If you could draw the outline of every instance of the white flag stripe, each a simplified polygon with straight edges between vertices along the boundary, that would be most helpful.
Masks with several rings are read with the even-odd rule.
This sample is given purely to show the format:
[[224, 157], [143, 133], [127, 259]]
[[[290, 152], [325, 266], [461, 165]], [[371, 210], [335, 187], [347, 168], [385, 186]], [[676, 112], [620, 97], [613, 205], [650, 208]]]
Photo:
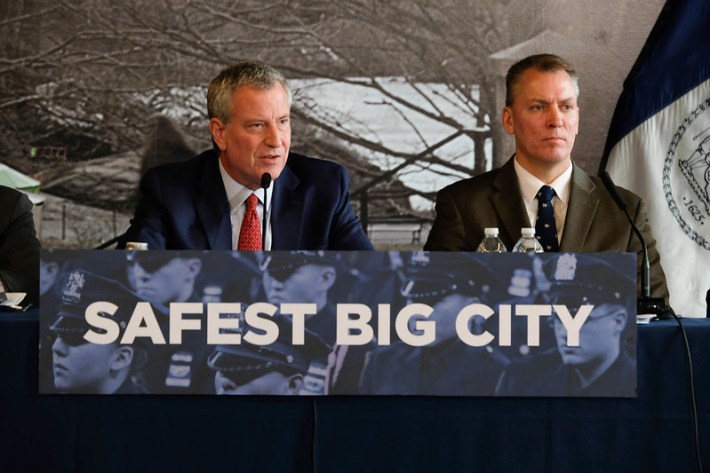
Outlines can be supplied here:
[[705, 315], [705, 295], [710, 286], [710, 206], [708, 196], [710, 192], [710, 80], [707, 80], [644, 122], [624, 137], [612, 148], [606, 167], [616, 184], [626, 188], [640, 195], [648, 206], [650, 222], [656, 239], [671, 296], [670, 303], [677, 313], [689, 317], [701, 317]]

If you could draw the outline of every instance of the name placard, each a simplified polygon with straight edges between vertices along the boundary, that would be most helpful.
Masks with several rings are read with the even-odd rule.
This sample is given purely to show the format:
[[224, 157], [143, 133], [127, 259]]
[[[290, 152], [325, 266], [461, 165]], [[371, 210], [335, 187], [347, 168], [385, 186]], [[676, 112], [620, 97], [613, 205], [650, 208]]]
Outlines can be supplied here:
[[629, 397], [636, 396], [636, 254], [621, 253], [587, 254], [487, 254], [456, 252], [396, 252], [285, 251], [263, 252], [185, 251], [97, 251], [43, 250], [40, 313], [40, 393], [311, 395], [572, 396]]

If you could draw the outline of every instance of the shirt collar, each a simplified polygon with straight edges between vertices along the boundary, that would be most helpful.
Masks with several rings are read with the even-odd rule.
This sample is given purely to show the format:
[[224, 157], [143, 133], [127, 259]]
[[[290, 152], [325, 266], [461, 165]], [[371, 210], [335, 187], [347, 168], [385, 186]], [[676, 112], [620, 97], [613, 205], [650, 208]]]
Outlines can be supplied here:
[[[526, 170], [514, 158], [514, 165], [518, 181], [522, 196], [527, 203], [532, 203], [535, 198], [541, 186], [545, 185], [545, 183]], [[572, 174], [573, 167], [571, 163], [569, 167], [556, 179], [552, 183], [548, 184], [555, 190], [557, 198], [566, 206], [569, 198]]]
[[[227, 196], [231, 213], [242, 206], [250, 194], [254, 193], [262, 204], [263, 206], [264, 198], [264, 192], [263, 188], [252, 190], [236, 181], [228, 174], [221, 161], [221, 159], [218, 159], [220, 173]], [[274, 184], [272, 183], [267, 190], [267, 195], [270, 207]]]

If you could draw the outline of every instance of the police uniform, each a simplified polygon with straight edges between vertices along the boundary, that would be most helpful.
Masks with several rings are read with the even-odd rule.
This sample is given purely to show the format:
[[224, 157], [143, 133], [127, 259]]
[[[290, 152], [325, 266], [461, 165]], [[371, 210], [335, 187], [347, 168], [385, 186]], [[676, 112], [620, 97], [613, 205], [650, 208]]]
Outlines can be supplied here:
[[[340, 283], [339, 279], [344, 272], [344, 266], [339, 254], [335, 252], [319, 251], [291, 251], [289, 252], [280, 252], [266, 256], [260, 266], [262, 270], [278, 281], [285, 281], [301, 267], [310, 264], [333, 267], [336, 273], [336, 284]], [[329, 290], [327, 303], [319, 312], [306, 318], [305, 324], [306, 328], [318, 335], [328, 345], [333, 346], [336, 338], [336, 309], [332, 301], [332, 297]], [[305, 302], [300, 300], [286, 301], [292, 303]]]
[[[538, 255], [532, 255], [528, 258], [521, 258], [513, 254], [505, 255], [490, 255], [495, 257], [495, 269], [501, 280], [494, 310], [500, 314], [500, 305], [547, 304], [547, 292], [549, 288], [549, 283], [542, 269], [542, 261]], [[540, 327], [539, 338], [539, 345], [528, 345], [528, 321], [526, 317], [512, 317], [510, 321], [510, 345], [496, 347], [497, 354], [505, 365], [518, 358], [541, 353], [556, 347], [554, 330], [545, 324]], [[499, 324], [492, 320], [485, 327], [496, 339], [499, 339]]]
[[537, 355], [517, 360], [509, 366], [501, 378], [495, 394], [503, 396], [606, 396], [611, 397], [629, 395], [630, 383], [635, 383], [636, 362], [630, 353], [635, 353], [635, 347], [627, 344], [634, 338], [624, 334], [636, 329], [633, 320], [628, 320], [630, 314], [635, 314], [636, 289], [633, 279], [608, 262], [602, 256], [560, 253], [545, 263], [545, 271], [551, 284], [548, 296], [550, 303], [566, 305], [571, 312], [585, 304], [601, 305], [608, 304], [623, 306], [626, 312], [626, 327], [620, 337], [620, 351], [613, 363], [605, 372], [590, 382], [584, 385], [575, 367], [566, 365], [556, 348]]
[[[361, 391], [366, 394], [454, 395], [492, 395], [498, 378], [503, 368], [484, 348], [468, 346], [455, 337], [449, 340], [442, 340], [436, 346], [414, 347], [399, 341], [388, 347], [380, 347], [374, 351], [364, 376]], [[475, 297], [485, 303], [496, 280], [495, 276], [479, 255], [438, 252], [414, 252], [410, 255], [401, 292], [411, 303], [423, 303], [432, 307], [447, 295], [458, 294]], [[452, 323], [457, 314], [451, 314]]]
[[271, 319], [279, 331], [276, 340], [272, 343], [257, 345], [248, 342], [244, 337], [247, 332], [251, 331], [258, 335], [264, 335], [266, 331], [247, 325], [242, 313], [234, 316], [237, 320], [237, 327], [229, 332], [242, 335], [240, 344], [217, 345], [208, 360], [208, 366], [215, 372], [219, 372], [231, 380], [237, 386], [247, 384], [255, 379], [275, 371], [287, 376], [298, 374], [303, 375], [306, 391], [317, 391], [317, 387], [309, 386], [308, 375], [314, 361], [326, 357], [331, 348], [309, 329], [304, 330], [304, 343], [298, 346], [293, 343], [293, 328], [291, 320], [285, 316], [277, 314]]
[[540, 357], [528, 359], [513, 364], [501, 379], [497, 394], [501, 396], [517, 396], [521, 395], [532, 396], [615, 397], [628, 396], [630, 391], [629, 385], [636, 377], [636, 361], [623, 349], [612, 365], [600, 376], [591, 383], [583, 385], [574, 367], [565, 365], [557, 354], [549, 353]]
[[[184, 318], [199, 318], [201, 322], [201, 330], [187, 330], [182, 333], [181, 345], [155, 345], [150, 348], [149, 360], [145, 370], [145, 381], [150, 392], [160, 394], [214, 394], [214, 386], [212, 374], [207, 365], [207, 360], [213, 348], [207, 344], [206, 323], [206, 316], [186, 314]], [[137, 251], [126, 253], [129, 264], [139, 265], [146, 273], [153, 274], [176, 258], [196, 258], [202, 260], [202, 252], [192, 251]], [[192, 292], [186, 302], [203, 302], [203, 294], [197, 277]], [[164, 314], [158, 315], [163, 334], [169, 333], [169, 306]]]
[[[145, 382], [151, 393], [162, 394], [214, 394], [214, 386], [210, 371], [207, 366], [207, 360], [212, 348], [207, 344], [205, 327], [203, 322], [203, 328], [199, 330], [188, 330], [183, 332], [181, 345], [177, 346], [168, 344], [151, 346], [149, 357], [145, 370]], [[163, 332], [168, 334], [168, 315], [163, 317]]]
[[[109, 301], [118, 307], [113, 314], [104, 313], [99, 315], [116, 320], [120, 329], [119, 340], [128, 323], [137, 303], [143, 301], [140, 297], [121, 284], [114, 281], [81, 269], [76, 269], [69, 272], [66, 276], [66, 282], [61, 297], [61, 303], [58, 308], [41, 306], [41, 311], [56, 310], [56, 317], [49, 328], [51, 333], [62, 338], [67, 345], [75, 346], [89, 342], [84, 339], [85, 334], [90, 330], [101, 333], [101, 329], [91, 327], [86, 321], [85, 316], [87, 307], [97, 301]], [[132, 345], [134, 352], [134, 357], [129, 374], [123, 383], [113, 392], [117, 394], [145, 394], [149, 392], [139, 381], [141, 375], [137, 352], [146, 348], [144, 339], [138, 338]]]
[[[323, 394], [353, 394], [358, 392], [360, 380], [368, 355], [373, 347], [373, 343], [355, 346], [335, 346], [337, 325], [336, 308], [334, 301], [346, 301], [354, 283], [357, 278], [350, 270], [341, 253], [332, 251], [291, 251], [275, 253], [265, 258], [261, 266], [262, 270], [268, 272], [270, 276], [280, 281], [285, 281], [302, 266], [309, 264], [333, 267], [336, 273], [336, 282], [329, 290], [327, 304], [317, 313], [307, 318], [305, 322], [305, 327], [320, 337], [332, 350], [330, 357], [326, 356], [312, 363], [309, 378], [315, 384], [324, 383]], [[302, 301], [288, 301], [296, 303]]]

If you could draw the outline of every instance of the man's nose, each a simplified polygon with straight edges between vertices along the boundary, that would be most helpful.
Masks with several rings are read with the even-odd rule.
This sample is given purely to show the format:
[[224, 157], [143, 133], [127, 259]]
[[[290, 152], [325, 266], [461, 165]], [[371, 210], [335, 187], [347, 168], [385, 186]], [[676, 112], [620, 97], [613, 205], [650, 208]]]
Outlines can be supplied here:
[[52, 352], [58, 356], [66, 356], [67, 346], [64, 342], [60, 336], [57, 336], [52, 346]]
[[548, 118], [548, 126], [553, 127], [561, 127], [563, 122], [562, 119], [562, 114], [560, 110], [556, 107], [549, 107]]
[[234, 383], [220, 372], [216, 375], [215, 380], [215, 387], [217, 394], [223, 394], [235, 390], [237, 387], [235, 383]]
[[280, 289], [284, 286], [284, 282], [270, 275], [269, 275], [267, 279], [267, 286], [273, 289]]
[[281, 146], [282, 141], [281, 132], [276, 128], [278, 127], [268, 127], [266, 135], [264, 142], [268, 147], [273, 148], [277, 148]]

